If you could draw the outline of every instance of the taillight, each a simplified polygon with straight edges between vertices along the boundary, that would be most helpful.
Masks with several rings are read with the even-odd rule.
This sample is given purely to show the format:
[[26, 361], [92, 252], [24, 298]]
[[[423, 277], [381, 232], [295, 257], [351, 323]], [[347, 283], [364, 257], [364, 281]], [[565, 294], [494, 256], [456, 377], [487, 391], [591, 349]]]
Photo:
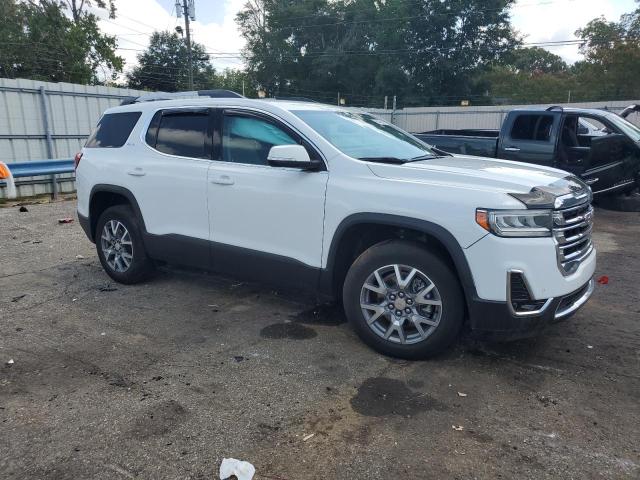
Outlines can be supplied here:
[[74, 160], [74, 167], [76, 171], [78, 167], [83, 154], [82, 152], [79, 152], [75, 155]]

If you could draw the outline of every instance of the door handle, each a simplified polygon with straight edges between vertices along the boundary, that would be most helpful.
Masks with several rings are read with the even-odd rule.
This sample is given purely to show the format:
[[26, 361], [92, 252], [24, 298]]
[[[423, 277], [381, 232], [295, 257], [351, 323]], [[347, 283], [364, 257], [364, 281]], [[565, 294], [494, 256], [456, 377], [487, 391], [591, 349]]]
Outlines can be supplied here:
[[127, 171], [127, 174], [133, 176], [145, 176], [146, 174], [142, 168], [141, 168], [138, 167], [133, 170], [131, 170]]
[[211, 183], [215, 184], [224, 185], [232, 185], [235, 183], [233, 179], [230, 176], [226, 175], [221, 175], [216, 177], [211, 180]]
[[518, 152], [522, 149], [515, 147], [505, 147], [504, 149], [505, 151], [514, 152]]

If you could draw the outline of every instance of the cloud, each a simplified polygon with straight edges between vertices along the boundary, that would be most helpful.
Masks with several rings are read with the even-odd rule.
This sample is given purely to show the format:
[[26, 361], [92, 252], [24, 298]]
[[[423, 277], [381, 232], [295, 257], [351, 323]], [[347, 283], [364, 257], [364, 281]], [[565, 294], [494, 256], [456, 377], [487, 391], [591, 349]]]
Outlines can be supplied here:
[[[125, 72], [137, 63], [137, 54], [148, 46], [150, 34], [156, 30], [168, 30], [173, 31], [177, 25], [184, 26], [184, 20], [176, 18], [172, 0], [137, 0], [133, 1], [118, 1], [116, 19], [108, 19], [107, 11], [94, 8], [92, 10], [101, 18], [100, 27], [105, 33], [118, 36], [118, 54], [125, 59]], [[198, 20], [198, 9], [203, 7], [197, 3], [197, 10], [196, 21], [191, 23], [191, 28], [193, 41], [204, 45], [207, 51], [212, 53], [211, 61], [217, 69], [232, 68], [242, 68], [242, 61], [238, 58], [216, 58], [215, 52], [240, 52], [244, 46], [244, 40], [241, 36], [235, 22], [235, 15], [242, 7], [244, 0], [224, 0], [222, 7], [225, 13], [220, 23], [213, 22], [205, 23]]]
[[[633, 0], [518, 0], [512, 11], [512, 24], [525, 38], [527, 43], [577, 39], [574, 32], [596, 17], [603, 16], [609, 20], [617, 21], [622, 14], [633, 11], [636, 7]], [[567, 61], [571, 63], [582, 59], [577, 46], [561, 46], [557, 47], [545, 47], [550, 51], [562, 57]]]

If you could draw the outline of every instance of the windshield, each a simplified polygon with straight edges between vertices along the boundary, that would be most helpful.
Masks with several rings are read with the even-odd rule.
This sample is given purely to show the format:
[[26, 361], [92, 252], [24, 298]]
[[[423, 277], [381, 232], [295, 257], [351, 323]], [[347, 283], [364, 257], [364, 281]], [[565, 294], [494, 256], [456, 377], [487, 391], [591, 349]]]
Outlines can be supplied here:
[[628, 121], [614, 114], [609, 114], [605, 117], [616, 127], [623, 133], [630, 137], [633, 140], [637, 142], [640, 141], [640, 128], [639, 128]]
[[407, 133], [388, 123], [370, 114], [341, 111], [301, 110], [292, 112], [343, 153], [357, 159], [365, 160], [382, 159], [394, 159], [400, 161], [414, 160], [422, 157], [436, 156], [428, 147]]

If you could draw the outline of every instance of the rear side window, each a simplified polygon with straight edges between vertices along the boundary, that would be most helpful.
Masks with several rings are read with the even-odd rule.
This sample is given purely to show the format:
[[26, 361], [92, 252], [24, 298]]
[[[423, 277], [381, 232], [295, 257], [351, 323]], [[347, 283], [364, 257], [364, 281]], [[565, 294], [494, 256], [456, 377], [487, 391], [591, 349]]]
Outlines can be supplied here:
[[159, 123], [155, 143], [154, 149], [167, 154], [186, 157], [210, 159], [210, 155], [207, 146], [207, 134], [209, 123], [209, 117], [208, 112], [203, 112], [165, 113], [159, 118]]
[[528, 140], [549, 142], [551, 138], [551, 133], [554, 120], [554, 117], [550, 115], [519, 115], [516, 119], [512, 128], [511, 135], [511, 139], [522, 140]]
[[85, 148], [117, 148], [121, 147], [125, 144], [138, 120], [141, 116], [141, 112], [124, 112], [118, 113], [105, 114], [100, 120], [96, 128], [85, 145]]

